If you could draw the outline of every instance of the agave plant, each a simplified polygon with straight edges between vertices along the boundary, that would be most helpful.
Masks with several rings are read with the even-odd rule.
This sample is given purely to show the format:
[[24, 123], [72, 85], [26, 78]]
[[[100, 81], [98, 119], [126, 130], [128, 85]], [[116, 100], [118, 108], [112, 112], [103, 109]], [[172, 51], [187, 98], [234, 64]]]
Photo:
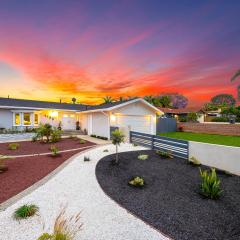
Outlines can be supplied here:
[[216, 171], [214, 168], [212, 168], [210, 173], [206, 170], [202, 171], [200, 168], [200, 174], [202, 182], [201, 181], [200, 193], [204, 196], [211, 199], [218, 199], [223, 191], [220, 186], [220, 181], [217, 176]]

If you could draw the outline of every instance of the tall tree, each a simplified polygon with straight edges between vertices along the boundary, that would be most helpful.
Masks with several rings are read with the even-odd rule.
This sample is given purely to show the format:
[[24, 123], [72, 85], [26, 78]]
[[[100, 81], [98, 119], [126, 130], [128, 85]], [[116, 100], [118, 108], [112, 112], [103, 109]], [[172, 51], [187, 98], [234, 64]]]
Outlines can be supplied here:
[[145, 95], [144, 100], [145, 100], [149, 103], [154, 105], [154, 98], [155, 100], [154, 96], [150, 95], [146, 96]]
[[[232, 82], [236, 80], [236, 79], [240, 77], [240, 69], [238, 70], [237, 70], [233, 76], [232, 75], [231, 82]], [[238, 95], [238, 100], [240, 100], [240, 84], [238, 87], [238, 93], [237, 91]]]
[[158, 98], [159, 100], [159, 105], [160, 105], [165, 108], [172, 106], [171, 105], [171, 98], [170, 97], [166, 95], [167, 96], [162, 96]]
[[113, 103], [114, 101], [114, 100], [111, 96], [107, 96], [103, 98], [104, 103]]
[[72, 99], [73, 104], [75, 104], [77, 100], [74, 96]]
[[211, 99], [211, 101], [212, 103], [220, 107], [227, 107], [234, 106], [236, 102], [236, 101], [232, 95], [230, 94], [219, 94], [215, 96]]
[[235, 81], [239, 76], [240, 78], [240, 69], [239, 70], [238, 69], [232, 77], [231, 80], [232, 82]]
[[168, 94], [169, 98], [170, 96], [172, 108], [178, 109], [181, 108], [185, 108], [188, 104], [188, 99], [184, 96], [181, 94], [177, 94], [178, 93], [174, 94]]

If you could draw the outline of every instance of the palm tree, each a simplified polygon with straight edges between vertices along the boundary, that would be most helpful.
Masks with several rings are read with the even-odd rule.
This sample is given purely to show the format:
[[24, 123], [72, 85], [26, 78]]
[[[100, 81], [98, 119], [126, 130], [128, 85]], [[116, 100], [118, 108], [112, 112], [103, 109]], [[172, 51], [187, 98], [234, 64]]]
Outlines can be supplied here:
[[105, 104], [106, 103], [113, 103], [114, 101], [114, 100], [111, 96], [107, 96], [103, 98]]
[[75, 104], [77, 99], [74, 97], [72, 99], [73, 104]]
[[[233, 76], [232, 75], [231, 82], [235, 81], [239, 76], [240, 78], [240, 69], [238, 70], [237, 70]], [[238, 100], [240, 100], [240, 84], [238, 87]]]
[[121, 102], [125, 101], [125, 98], [121, 96], [119, 98], [120, 103]]
[[231, 82], [235, 81], [239, 76], [240, 78], [240, 69], [238, 70], [237, 70], [233, 76], [232, 75]]
[[149, 96], [145, 96], [144, 99], [145, 100], [149, 103], [153, 105], [154, 105], [154, 100], [155, 98], [151, 95], [147, 95]]

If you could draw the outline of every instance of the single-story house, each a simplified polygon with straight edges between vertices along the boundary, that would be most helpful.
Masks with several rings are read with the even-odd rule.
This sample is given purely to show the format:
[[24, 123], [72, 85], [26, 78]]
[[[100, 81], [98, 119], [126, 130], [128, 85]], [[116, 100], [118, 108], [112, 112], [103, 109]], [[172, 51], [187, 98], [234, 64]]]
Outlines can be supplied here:
[[203, 122], [205, 121], [205, 117], [206, 117], [205, 111], [200, 108], [196, 107], [188, 107], [186, 108], [175, 109], [167, 108], [159, 108], [159, 110], [163, 112], [166, 117], [173, 117], [177, 119], [181, 118], [182, 117], [188, 117], [186, 116], [190, 113], [197, 113], [198, 117], [198, 122], [202, 123]]
[[0, 98], [0, 128], [4, 128], [8, 129], [12, 128], [21, 129], [38, 127], [40, 123], [48, 123], [56, 127], [60, 126], [64, 130], [76, 130], [76, 125], [79, 124], [81, 131], [85, 130], [89, 135], [93, 134], [104, 137], [110, 138], [110, 128], [117, 127], [126, 130], [138, 131], [143, 133], [156, 134], [156, 114], [160, 115], [164, 114], [159, 109], [153, 106], [143, 99], [142, 98], [138, 98], [121, 102], [117, 102], [98, 105], [90, 105], [74, 104], [51, 102], [28, 100], [5, 98]]

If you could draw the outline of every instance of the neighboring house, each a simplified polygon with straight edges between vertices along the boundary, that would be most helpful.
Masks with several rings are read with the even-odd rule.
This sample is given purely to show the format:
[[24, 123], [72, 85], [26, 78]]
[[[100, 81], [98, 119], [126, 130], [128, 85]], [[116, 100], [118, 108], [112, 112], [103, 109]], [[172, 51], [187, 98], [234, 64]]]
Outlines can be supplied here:
[[127, 131], [132, 130], [152, 134], [156, 134], [156, 114], [163, 114], [160, 110], [150, 104], [142, 98], [133, 99], [122, 102], [116, 102], [107, 104], [103, 104], [94, 106], [78, 104], [73, 104], [50, 102], [27, 100], [4, 98], [0, 98], [0, 128], [4, 128], [8, 129], [14, 127], [18, 129], [24, 129], [27, 127], [31, 128], [36, 127], [41, 123], [48, 123], [56, 127], [61, 126], [63, 130], [76, 130], [76, 124], [78, 121], [81, 129], [82, 130], [86, 129], [88, 135], [93, 134], [105, 137], [110, 138], [110, 131], [111, 127], [118, 127]]
[[177, 109], [163, 108], [159, 108], [159, 110], [163, 112], [166, 117], [173, 117], [178, 119], [180, 117], [188, 117], [186, 116], [190, 113], [197, 113], [198, 117], [198, 122], [202, 122], [201, 123], [205, 121], [205, 111], [200, 108], [194, 107], [189, 107], [185, 108]]

